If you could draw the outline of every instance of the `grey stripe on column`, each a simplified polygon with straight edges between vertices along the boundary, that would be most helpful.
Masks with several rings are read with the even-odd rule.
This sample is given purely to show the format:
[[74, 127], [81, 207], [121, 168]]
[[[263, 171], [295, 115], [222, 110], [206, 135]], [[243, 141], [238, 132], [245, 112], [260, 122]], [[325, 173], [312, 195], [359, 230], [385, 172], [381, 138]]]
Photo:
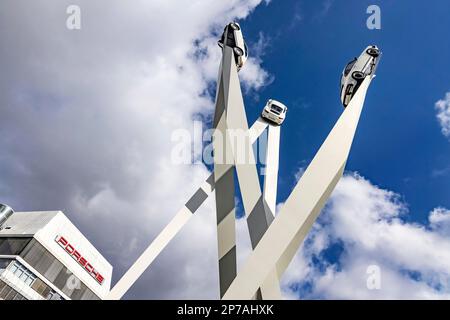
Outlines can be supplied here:
[[186, 204], [186, 207], [194, 214], [196, 211], [203, 203], [208, 197], [208, 195], [203, 189], [199, 188], [194, 195], [190, 198]]
[[215, 185], [215, 181], [214, 172], [207, 178], [206, 182], [210, 185], [212, 191], [213, 189], [214, 191]]
[[[226, 148], [228, 138], [226, 132], [227, 127], [226, 120], [226, 99], [224, 93], [224, 82], [222, 68], [221, 68], [217, 85], [216, 108], [214, 118], [213, 128], [220, 131], [225, 141], [220, 142], [213, 139], [214, 157], [214, 181], [216, 200], [217, 237], [218, 245], [218, 257], [220, 297], [224, 295], [232, 281], [236, 276], [237, 268], [235, 242], [235, 197], [234, 174], [234, 166], [226, 163], [227, 156], [231, 151]], [[229, 63], [223, 57], [222, 64]]]
[[215, 187], [216, 195], [217, 222], [218, 225], [235, 207], [234, 176], [234, 168], [230, 166], [230, 168], [216, 183], [216, 189]]
[[213, 128], [216, 129], [218, 125], [220, 120], [224, 114], [225, 110], [225, 102], [222, 75], [219, 75], [219, 83], [218, 81], [217, 86], [218, 94], [217, 92], [215, 111], [213, 123]]
[[280, 212], [246, 262], [224, 296], [223, 299], [250, 299], [255, 293], [260, 285], [270, 273], [275, 264], [280, 275], [289, 264], [293, 254], [306, 236], [344, 170], [363, 106], [367, 90], [372, 78], [366, 77], [361, 86], [350, 103], [340, 117], [316, 154], [303, 175], [285, 202]]
[[[253, 250], [273, 220], [273, 214], [268, 206], [264, 204], [251, 140], [244, 136], [246, 145], [242, 146], [234, 145], [234, 141], [225, 145], [233, 150], [234, 161], [241, 193], [243, 205], [247, 218], [247, 223]], [[227, 128], [236, 132], [248, 132], [248, 124], [238, 75], [236, 66], [234, 62], [234, 54], [231, 48], [225, 47], [223, 51], [222, 73], [223, 89], [226, 113]], [[267, 284], [265, 281], [261, 283], [261, 295], [264, 299], [264, 292], [266, 287], [274, 288], [279, 287], [279, 283], [276, 277], [270, 277]], [[251, 150], [249, 154], [244, 154], [245, 163], [241, 161], [242, 152], [246, 153], [247, 150]], [[275, 268], [272, 272], [276, 273]]]
[[266, 210], [270, 210], [264, 203], [262, 195], [258, 200], [255, 206], [252, 211], [247, 218], [247, 223], [251, 229], [250, 236], [252, 246], [253, 250], [257, 245], [264, 234], [268, 228], [273, 219], [271, 215], [266, 213]]
[[236, 254], [236, 246], [233, 246], [219, 261], [219, 270], [224, 270], [220, 274], [220, 297], [224, 297], [223, 296], [236, 276], [237, 271]]

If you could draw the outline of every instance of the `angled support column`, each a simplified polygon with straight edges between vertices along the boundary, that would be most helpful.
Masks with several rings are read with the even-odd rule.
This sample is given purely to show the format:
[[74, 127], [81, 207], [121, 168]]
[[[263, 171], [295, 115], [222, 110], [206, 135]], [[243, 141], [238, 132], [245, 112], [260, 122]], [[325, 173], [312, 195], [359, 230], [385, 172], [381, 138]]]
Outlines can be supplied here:
[[216, 202], [217, 235], [218, 247], [219, 283], [220, 293], [220, 297], [222, 297], [235, 277], [237, 272], [236, 244], [235, 207], [234, 167], [227, 164], [233, 161], [232, 149], [228, 147], [229, 143], [229, 138], [227, 133], [226, 112], [226, 90], [227, 80], [223, 80], [223, 72], [219, 77], [217, 90], [218, 90], [214, 120], [213, 148], [214, 152], [214, 171]]
[[280, 126], [270, 124], [268, 131], [268, 137], [266, 155], [266, 166], [265, 171], [264, 186], [263, 193], [264, 199], [271, 212], [275, 214], [276, 207], [277, 189], [278, 178], [279, 162], [279, 154], [280, 132]]
[[[126, 293], [145, 271], [159, 254], [187, 223], [204, 202], [211, 194], [215, 188], [214, 172], [212, 173], [197, 190], [162, 231], [136, 261], [126, 272], [113, 288], [106, 299], [111, 300], [119, 300]], [[264, 131], [268, 125], [263, 119], [259, 118], [247, 132], [252, 145]], [[230, 169], [232, 165], [227, 164]]]
[[261, 282], [265, 280], [275, 265], [280, 275], [283, 273], [303, 240], [309, 231], [335, 186], [343, 173], [362, 109], [367, 90], [372, 78], [367, 77], [331, 131], [284, 205], [280, 212], [248, 259], [223, 298], [228, 299], [249, 299], [256, 293]]
[[[239, 152], [235, 154], [225, 153], [223, 161], [196, 192], [130, 268], [112, 289], [107, 299], [114, 300], [120, 299], [131, 287], [160, 253], [190, 219], [195, 212], [213, 191], [217, 184], [219, 185], [217, 193], [221, 195], [218, 206], [220, 214], [218, 227], [219, 251], [223, 270], [232, 270], [231, 273], [223, 271], [223, 287], [227, 288], [235, 274], [234, 268], [228, 265], [235, 266], [235, 248], [233, 253], [232, 247], [235, 247], [234, 220], [234, 200], [231, 208], [231, 192], [234, 196], [234, 182], [232, 178], [232, 172], [235, 166], [228, 160], [240, 156]], [[242, 102], [241, 108], [243, 115], [232, 116], [231, 123], [238, 123], [237, 127], [243, 130], [242, 135], [248, 137], [250, 147], [264, 131], [268, 125], [266, 121], [259, 118], [248, 131], [247, 122]], [[219, 127], [218, 132], [226, 133], [227, 124], [222, 122], [225, 114], [224, 93], [219, 91], [221, 86], [218, 85], [218, 93], [216, 99], [219, 108], [216, 108], [215, 127]], [[264, 282], [270, 283], [265, 299], [279, 299], [282, 295], [275, 292], [279, 291], [278, 277], [267, 277], [272, 279]], [[241, 176], [254, 176], [250, 179], [240, 178], [245, 181], [258, 182], [257, 197], [261, 202], [261, 193], [257, 176], [256, 168], [253, 164], [253, 169], [239, 170]], [[246, 193], [243, 197], [247, 206], [247, 216], [251, 207], [255, 201], [256, 196]], [[269, 221], [273, 220], [273, 215], [270, 209], [264, 211], [264, 215], [259, 215]], [[219, 82], [223, 81], [222, 76], [222, 65], [219, 71]], [[249, 230], [256, 230], [256, 228], [249, 223]], [[225, 140], [229, 144], [228, 135], [224, 134]], [[252, 187], [247, 190], [252, 191], [256, 189]], [[221, 296], [227, 290], [223, 288]], [[228, 145], [228, 152], [233, 149]], [[242, 98], [239, 86], [238, 93]], [[257, 212], [254, 210], [249, 213]], [[222, 197], [228, 193], [228, 196]], [[253, 170], [256, 175], [252, 174]]]
[[188, 201], [163, 230], [154, 240], [150, 245], [127, 271], [121, 279], [116, 284], [110, 292], [106, 299], [109, 300], [120, 300], [122, 297], [138, 279], [167, 245], [185, 225], [212, 191], [214, 187], [214, 181], [209, 177]]
[[[279, 157], [280, 130], [280, 126], [270, 124], [268, 128], [268, 137], [266, 153], [266, 162], [264, 182], [263, 197], [265, 204], [275, 216], [276, 210], [277, 186], [278, 179]], [[281, 290], [279, 281], [280, 277], [276, 269], [272, 269], [264, 281], [261, 288], [262, 294], [262, 298], [266, 300], [281, 300], [282, 298]]]
[[[240, 84], [236, 66], [234, 60], [234, 54], [232, 48], [225, 46], [223, 50], [222, 71], [222, 76], [221, 80], [223, 85], [219, 90], [224, 89], [225, 111], [226, 115], [228, 139], [225, 139], [231, 143], [226, 147], [230, 147], [234, 156], [234, 163], [240, 188], [249, 231], [252, 245], [254, 249], [273, 220], [274, 214], [266, 204], [262, 195], [252, 145], [247, 134], [248, 130], [248, 126]], [[276, 276], [276, 271], [274, 268], [273, 275], [268, 277], [267, 281], [261, 282], [261, 292], [256, 296], [266, 299], [269, 294], [272, 299], [281, 299], [281, 293], [279, 287], [279, 282]], [[221, 288], [221, 298], [223, 292], [223, 288]]]

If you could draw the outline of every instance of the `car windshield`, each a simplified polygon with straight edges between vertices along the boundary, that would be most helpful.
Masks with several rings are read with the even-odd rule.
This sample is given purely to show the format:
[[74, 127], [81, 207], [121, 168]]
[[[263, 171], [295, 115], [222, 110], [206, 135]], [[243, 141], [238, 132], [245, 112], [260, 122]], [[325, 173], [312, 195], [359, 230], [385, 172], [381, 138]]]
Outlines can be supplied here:
[[357, 60], [357, 58], [354, 58], [353, 60], [348, 63], [344, 71], [344, 76], [347, 76], [356, 62]]
[[271, 108], [271, 110], [275, 111], [279, 113], [281, 113], [283, 111], [283, 107], [282, 109], [281, 107], [276, 105], [272, 105]]

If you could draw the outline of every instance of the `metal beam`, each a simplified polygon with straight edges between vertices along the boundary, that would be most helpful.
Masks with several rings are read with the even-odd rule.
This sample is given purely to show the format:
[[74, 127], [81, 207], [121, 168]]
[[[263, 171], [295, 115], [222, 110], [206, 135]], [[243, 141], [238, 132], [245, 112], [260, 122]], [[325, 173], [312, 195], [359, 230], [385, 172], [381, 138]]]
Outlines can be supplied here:
[[371, 77], [366, 77], [361, 86], [335, 125], [285, 203], [277, 217], [266, 232], [257, 246], [251, 254], [224, 296], [223, 299], [250, 299], [257, 291], [260, 284], [266, 279], [273, 267], [277, 266], [278, 274], [282, 274], [290, 262], [298, 247], [309, 231], [332, 191], [342, 175], [350, 150], [364, 102], [367, 90], [372, 79]]
[[[268, 135], [266, 155], [263, 195], [264, 203], [275, 216], [276, 210], [277, 188], [278, 178], [279, 158], [280, 126], [271, 124], [270, 124], [268, 128]], [[279, 280], [281, 276], [277, 272], [275, 268], [271, 270], [261, 286], [261, 298], [267, 300], [281, 300], [282, 298], [281, 290]]]
[[227, 164], [233, 163], [233, 155], [232, 150], [229, 146], [230, 142], [227, 132], [227, 104], [229, 79], [224, 79], [223, 68], [231, 63], [223, 59], [221, 65], [217, 87], [216, 103], [213, 127], [214, 176], [216, 200], [216, 212], [217, 232], [218, 254], [219, 281], [220, 298], [222, 297], [235, 277], [237, 272], [236, 241], [235, 210], [235, 196], [234, 173], [234, 167]]
[[[254, 155], [252, 146], [246, 133], [248, 132], [248, 126], [242, 94], [236, 65], [234, 61], [234, 54], [232, 48], [225, 46], [223, 50], [222, 71], [220, 81], [219, 95], [217, 98], [216, 110], [221, 110], [220, 101], [220, 90], [223, 90], [225, 107], [227, 130], [226, 146], [232, 150], [245, 213], [247, 218], [247, 223], [253, 250], [257, 246], [263, 235], [273, 220], [274, 214], [265, 203], [262, 193]], [[275, 299], [281, 299], [281, 294], [280, 289], [277, 290], [273, 289], [279, 287], [279, 282], [276, 276], [276, 271], [274, 268], [272, 276], [268, 277], [267, 281], [261, 282], [261, 298], [266, 299], [270, 291], [270, 298]], [[231, 222], [229, 222], [229, 237], [235, 235], [231, 228]], [[229, 284], [227, 281], [225, 290], [221, 287], [221, 297], [228, 288]], [[235, 244], [233, 241], [234, 247], [228, 249], [235, 253]], [[231, 240], [227, 238], [227, 243], [231, 246]], [[231, 261], [230, 254], [227, 253], [227, 259]], [[227, 280], [231, 278], [227, 272]], [[227, 271], [235, 272], [233, 268]], [[227, 265], [230, 269], [231, 262]], [[220, 200], [216, 196], [216, 202]]]
[[280, 126], [269, 124], [268, 136], [267, 147], [266, 153], [264, 186], [263, 193], [264, 199], [267, 205], [274, 215], [276, 211], [277, 187], [278, 180], [279, 158], [280, 128]]
[[[214, 173], [212, 173], [203, 183], [156, 238], [153, 241], [130, 268], [125, 273], [112, 289], [106, 299], [113, 300], [119, 300], [133, 285], [145, 271], [159, 254], [187, 223], [198, 209], [211, 194], [215, 188], [215, 184]], [[258, 118], [249, 130], [248, 135], [252, 145], [269, 125], [263, 119]], [[233, 165], [227, 164], [230, 169]]]

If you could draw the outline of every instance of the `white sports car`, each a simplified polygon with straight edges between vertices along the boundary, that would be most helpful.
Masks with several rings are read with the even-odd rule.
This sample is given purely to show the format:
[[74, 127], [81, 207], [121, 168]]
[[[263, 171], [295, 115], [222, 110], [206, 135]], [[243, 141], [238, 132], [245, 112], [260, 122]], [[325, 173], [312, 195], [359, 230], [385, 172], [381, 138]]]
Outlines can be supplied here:
[[[244, 41], [242, 31], [239, 24], [234, 22], [228, 24], [225, 28], [221, 38], [218, 42], [218, 44], [222, 49], [224, 46], [224, 42], [226, 42], [225, 45], [233, 48], [236, 63], [238, 71], [242, 68], [246, 61], [248, 57], [248, 49]], [[225, 38], [225, 34], [227, 34], [226, 40]]]
[[261, 117], [266, 119], [276, 124], [281, 125], [285, 119], [287, 110], [286, 106], [280, 102], [272, 99], [269, 99], [266, 104], [262, 112]]
[[347, 64], [342, 74], [341, 81], [341, 90], [340, 95], [341, 101], [344, 107], [347, 106], [365, 78], [366, 76], [370, 76], [374, 75], [376, 69], [379, 62], [381, 56], [381, 52], [375, 45], [369, 46], [360, 54], [359, 58], [355, 58]]

